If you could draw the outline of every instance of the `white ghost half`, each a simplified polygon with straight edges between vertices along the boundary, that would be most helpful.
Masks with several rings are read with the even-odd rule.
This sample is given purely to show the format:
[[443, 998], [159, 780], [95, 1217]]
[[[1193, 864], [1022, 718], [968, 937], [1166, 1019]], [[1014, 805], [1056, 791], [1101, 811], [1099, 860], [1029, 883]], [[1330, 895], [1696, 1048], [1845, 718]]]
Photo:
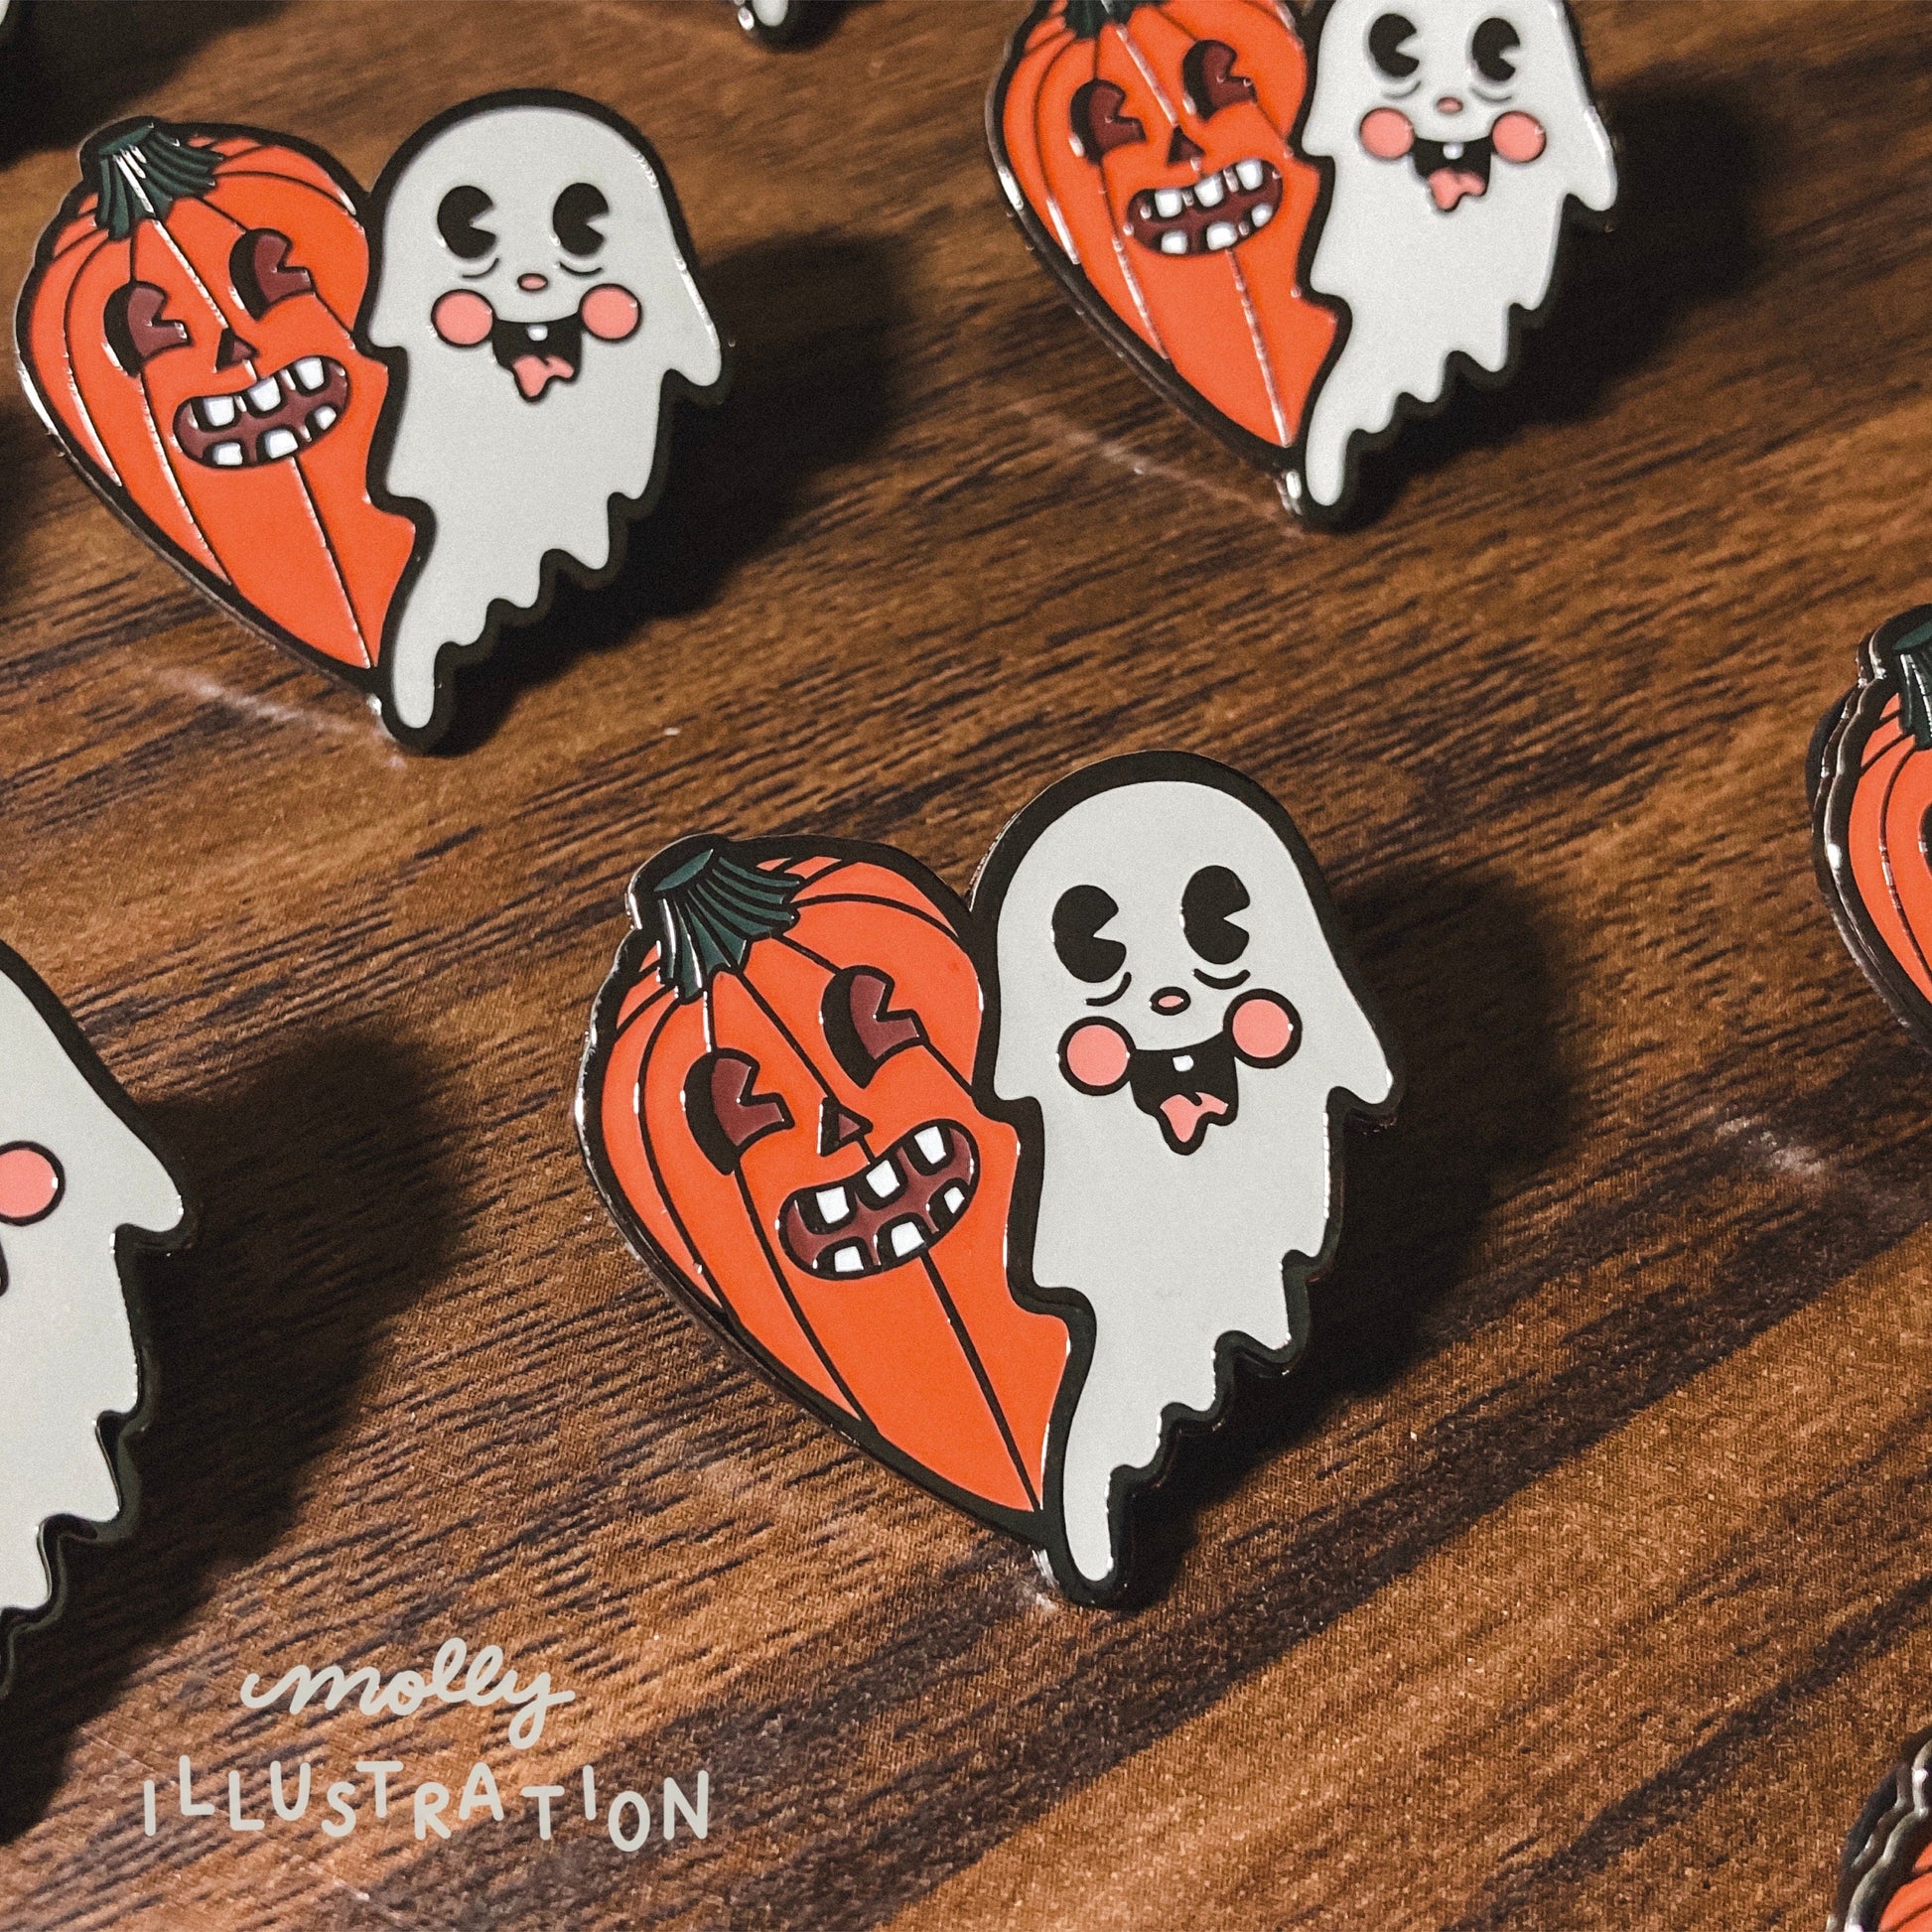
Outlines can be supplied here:
[[4, 948], [0, 948], [0, 1612], [34, 1613], [48, 1606], [57, 1585], [43, 1527], [58, 1517], [102, 1525], [119, 1517], [123, 1502], [99, 1433], [102, 1418], [127, 1416], [141, 1403], [141, 1378], [121, 1273], [123, 1229], [153, 1245], [168, 1245], [185, 1230], [185, 1199], [166, 1168], [95, 1084], [105, 1073], [84, 1071], [29, 986], [52, 1008], [52, 999]]
[[530, 611], [543, 597], [546, 559], [564, 557], [595, 577], [613, 562], [613, 515], [648, 496], [658, 469], [666, 377], [675, 372], [700, 391], [719, 383], [724, 368], [720, 338], [681, 250], [666, 186], [640, 142], [590, 104], [549, 99], [477, 102], [428, 128], [385, 168], [374, 194], [379, 260], [364, 331], [373, 345], [406, 358], [381, 486], [427, 507], [434, 520], [390, 623], [384, 651], [391, 708], [403, 727], [420, 731], [433, 721], [441, 653], [478, 643], [501, 611]]
[[1308, 156], [1332, 163], [1331, 193], [1307, 278], [1311, 289], [1347, 305], [1343, 347], [1316, 389], [1308, 417], [1301, 482], [1304, 502], [1333, 509], [1349, 490], [1354, 438], [1373, 439], [1391, 427], [1403, 397], [1423, 409], [1442, 399], [1455, 353], [1493, 376], [1506, 369], [1520, 316], [1538, 312], [1549, 296], [1569, 203], [1602, 214], [1614, 204], [1617, 177], [1612, 146], [1589, 94], [1574, 28], [1563, 0], [1334, 0], [1320, 18], [1314, 47], [1312, 94], [1300, 142]]
[[1035, 833], [1010, 876], [996, 907], [997, 1035], [992, 1078], [999, 1099], [1038, 1106], [1040, 1167], [1031, 1276], [1042, 1290], [1073, 1290], [1093, 1312], [1093, 1353], [1059, 1446], [1056, 1502], [1068, 1555], [1081, 1580], [1104, 1594], [1119, 1569], [1114, 1503], [1117, 1473], [1151, 1471], [1172, 1419], [1214, 1412], [1223, 1342], [1236, 1337], [1282, 1358], [1306, 1340], [1306, 1278], [1332, 1240], [1331, 1137], [1338, 1112], [1391, 1104], [1397, 1082], [1390, 1057], [1336, 956], [1285, 816], [1279, 828], [1237, 792], [1224, 768], [1164, 754], [1154, 777], [1144, 759], [1122, 760], [1123, 782], [1079, 798]]

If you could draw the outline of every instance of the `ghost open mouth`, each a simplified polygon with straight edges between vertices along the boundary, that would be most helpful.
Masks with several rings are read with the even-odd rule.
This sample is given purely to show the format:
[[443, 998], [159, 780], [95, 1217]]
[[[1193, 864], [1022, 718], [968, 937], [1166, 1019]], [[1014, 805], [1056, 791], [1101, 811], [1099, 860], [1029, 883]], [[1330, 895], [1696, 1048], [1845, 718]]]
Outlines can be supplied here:
[[345, 367], [327, 356], [313, 355], [301, 358], [242, 391], [192, 398], [179, 407], [173, 423], [176, 444], [194, 461], [210, 467], [232, 469], [254, 467], [291, 457], [320, 439], [339, 421], [349, 400], [349, 379]]
[[1124, 225], [1124, 231], [1149, 249], [1172, 256], [1213, 253], [1230, 248], [1265, 226], [1278, 214], [1284, 185], [1278, 168], [1261, 158], [1251, 158], [1205, 176], [1191, 187], [1175, 186], [1142, 191], [1133, 198]]
[[1487, 136], [1464, 143], [1437, 143], [1418, 137], [1410, 151], [1410, 159], [1419, 178], [1426, 184], [1438, 207], [1448, 213], [1465, 198], [1480, 199], [1488, 190], [1494, 153], [1493, 141]]
[[585, 329], [581, 316], [573, 314], [555, 322], [523, 324], [497, 319], [489, 331], [489, 345], [497, 362], [512, 375], [523, 398], [533, 402], [541, 398], [553, 381], [574, 382], [581, 368]]
[[785, 1199], [779, 1215], [780, 1239], [791, 1260], [809, 1273], [825, 1279], [850, 1280], [887, 1272], [909, 1262], [935, 1245], [958, 1221], [975, 1194], [978, 1176], [977, 1152], [970, 1135], [960, 1124], [938, 1120], [913, 1130], [846, 1181], [799, 1189]]
[[1178, 1153], [1191, 1153], [1200, 1145], [1212, 1123], [1231, 1124], [1238, 1115], [1238, 1078], [1233, 1041], [1224, 1032], [1203, 1042], [1173, 1051], [1137, 1050], [1130, 1060], [1128, 1082], [1135, 1104], [1158, 1122], [1170, 1147]]

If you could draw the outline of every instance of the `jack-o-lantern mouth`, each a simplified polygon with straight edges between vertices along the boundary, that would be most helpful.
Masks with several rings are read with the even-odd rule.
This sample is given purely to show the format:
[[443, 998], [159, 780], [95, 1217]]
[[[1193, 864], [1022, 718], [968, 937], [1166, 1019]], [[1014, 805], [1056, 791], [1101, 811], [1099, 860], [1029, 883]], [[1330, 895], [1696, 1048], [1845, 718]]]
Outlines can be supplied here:
[[193, 398], [179, 406], [172, 426], [176, 443], [192, 460], [212, 468], [241, 469], [284, 460], [313, 445], [339, 421], [349, 399], [349, 377], [344, 366], [327, 356], [310, 354], [241, 391]]
[[854, 1280], [897, 1269], [931, 1249], [960, 1219], [975, 1194], [978, 1178], [977, 1151], [969, 1132], [959, 1123], [936, 1120], [908, 1133], [847, 1181], [799, 1189], [785, 1199], [778, 1220], [781, 1242], [792, 1261], [813, 1276], [834, 1280]]
[[1133, 198], [1123, 228], [1126, 233], [1149, 249], [1172, 257], [1217, 253], [1249, 238], [1278, 214], [1284, 186], [1280, 171], [1265, 159], [1251, 158], [1205, 176], [1193, 185], [1143, 190]]

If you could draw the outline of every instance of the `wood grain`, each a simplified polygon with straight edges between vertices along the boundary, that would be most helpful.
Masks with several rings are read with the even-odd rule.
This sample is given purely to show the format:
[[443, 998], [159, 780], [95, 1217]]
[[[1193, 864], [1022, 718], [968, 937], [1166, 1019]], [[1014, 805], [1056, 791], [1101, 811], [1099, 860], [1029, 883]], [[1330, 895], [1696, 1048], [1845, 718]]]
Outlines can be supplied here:
[[[214, 613], [91, 499], [10, 387], [0, 398], [0, 650], [9, 668], [0, 929], [67, 998], [201, 1188], [203, 1244], [147, 1276], [160, 1377], [136, 1540], [72, 1558], [73, 1599], [0, 1709], [0, 1922], [28, 1928], [871, 1927], [1800, 1928], [1823, 1923], [1839, 1844], [1900, 1737], [1932, 1721], [1932, 1335], [1925, 1305], [1932, 1075], [1843, 954], [1811, 880], [1803, 749], [1873, 621], [1923, 599], [1932, 23], [1916, 4], [1585, 1], [1580, 17], [1625, 169], [1619, 229], [1579, 248], [1563, 307], [1505, 393], [1464, 397], [1370, 469], [1366, 524], [1331, 538], [1289, 526], [1269, 485], [1152, 398], [1069, 312], [1002, 214], [981, 146], [980, 107], [1018, 0], [873, 0], [795, 54], [759, 54], [714, 3], [240, 5], [46, 0], [6, 52], [0, 254], [19, 273], [92, 124], [125, 111], [245, 119], [320, 141], [363, 178], [430, 112], [492, 85], [548, 83], [600, 95], [643, 126], [672, 171], [740, 368], [728, 406], [679, 426], [672, 486], [611, 592], [574, 595], [462, 683], [456, 752], [425, 760], [390, 750], [357, 704]], [[1082, 759], [1157, 744], [1200, 750], [1251, 769], [1288, 804], [1327, 869], [1412, 1074], [1402, 1122], [1349, 1148], [1349, 1226], [1301, 1370], [1246, 1380], [1226, 1429], [1189, 1447], [1149, 1523], [1144, 1600], [1107, 1615], [1059, 1605], [1021, 1549], [928, 1501], [788, 1410], [629, 1261], [581, 1173], [567, 1097], [632, 867], [686, 830], [837, 832], [896, 842], [961, 886], [1008, 813]], [[246, 1713], [236, 1686], [299, 1661], [421, 1667], [446, 1636], [494, 1642], [578, 1694], [523, 1755], [492, 1714]], [[510, 1806], [418, 1844], [404, 1804], [337, 1844], [308, 1820], [248, 1836], [169, 1809], [180, 1752], [215, 1799], [233, 1768], [259, 1815], [268, 1763], [389, 1757], [454, 1787], [484, 1757]], [[548, 1845], [513, 1792], [591, 1762], [608, 1793], [711, 1775], [711, 1832], [624, 1858], [564, 1799]], [[159, 1831], [142, 1833], [142, 1779], [163, 1779]]]

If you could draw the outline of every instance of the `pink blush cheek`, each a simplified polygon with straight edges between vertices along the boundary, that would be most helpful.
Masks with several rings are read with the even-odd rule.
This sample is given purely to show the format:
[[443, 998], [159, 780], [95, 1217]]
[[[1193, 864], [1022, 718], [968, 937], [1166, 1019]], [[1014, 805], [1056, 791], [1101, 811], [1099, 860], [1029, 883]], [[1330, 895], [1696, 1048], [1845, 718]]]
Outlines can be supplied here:
[[1127, 1075], [1130, 1049], [1124, 1035], [1114, 1026], [1095, 1021], [1080, 1026], [1067, 1037], [1063, 1051], [1064, 1066], [1070, 1079], [1076, 1086], [1101, 1091], [1116, 1086]]
[[1541, 123], [1527, 113], [1511, 112], [1500, 117], [1490, 132], [1495, 153], [1505, 160], [1520, 165], [1531, 163], [1541, 157], [1547, 147], [1547, 134]]
[[1415, 130], [1406, 116], [1394, 108], [1380, 107], [1365, 116], [1357, 132], [1363, 149], [1373, 157], [1385, 160], [1399, 159], [1409, 153], [1415, 143]]
[[437, 301], [432, 310], [431, 321], [436, 334], [449, 345], [461, 347], [475, 346], [488, 338], [495, 321], [494, 312], [486, 299], [473, 291], [449, 291]]
[[1271, 996], [1260, 996], [1243, 1002], [1232, 1017], [1231, 1037], [1236, 1050], [1245, 1058], [1260, 1062], [1276, 1061], [1284, 1057], [1294, 1042], [1296, 1024], [1292, 1011]]
[[49, 1212], [59, 1198], [63, 1182], [58, 1165], [40, 1149], [22, 1144], [0, 1150], [0, 1222], [23, 1224], [34, 1222]]
[[614, 343], [627, 340], [640, 327], [642, 312], [638, 300], [629, 290], [620, 285], [606, 284], [591, 290], [580, 305], [580, 318], [586, 330], [600, 340]]

